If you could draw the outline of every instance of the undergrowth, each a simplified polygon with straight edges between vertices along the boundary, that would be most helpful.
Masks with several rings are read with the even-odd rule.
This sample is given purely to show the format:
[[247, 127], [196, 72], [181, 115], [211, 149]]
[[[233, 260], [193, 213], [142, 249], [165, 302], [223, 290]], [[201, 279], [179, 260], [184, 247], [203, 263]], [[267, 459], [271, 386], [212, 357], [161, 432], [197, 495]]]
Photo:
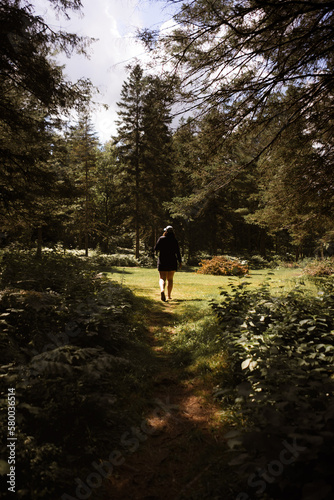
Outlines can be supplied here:
[[228, 355], [229, 371], [233, 376], [230, 384], [222, 383], [217, 394], [223, 405], [233, 405], [234, 409], [243, 419], [244, 425], [227, 435], [228, 444], [234, 456], [230, 463], [237, 470], [243, 490], [238, 499], [263, 498], [279, 500], [297, 499], [312, 500], [329, 499], [333, 497], [334, 484], [331, 472], [334, 440], [333, 370], [334, 340], [333, 322], [334, 302], [333, 287], [328, 285], [326, 290], [321, 290], [314, 297], [300, 284], [288, 293], [273, 295], [267, 282], [259, 290], [249, 291], [245, 282], [231, 285], [231, 292], [222, 291], [222, 302], [212, 304], [221, 328], [216, 344]]
[[307, 263], [303, 270], [304, 274], [309, 276], [316, 277], [324, 277], [334, 275], [334, 257], [318, 260], [312, 260], [311, 262]]
[[[99, 263], [70, 255], [65, 256], [55, 253], [45, 254], [39, 261], [30, 252], [4, 254], [1, 265], [0, 320], [2, 326], [0, 364], [1, 407], [6, 409], [8, 387], [15, 388], [16, 402], [16, 434], [18, 441], [16, 460], [20, 470], [16, 499], [59, 499], [64, 492], [74, 495], [76, 484], [74, 478], [87, 476], [87, 472], [92, 472], [91, 461], [100, 462], [110, 455], [114, 443], [119, 445], [121, 435], [142, 418], [142, 412], [151, 388], [150, 382], [154, 361], [146, 343], [146, 333], [142, 326], [134, 320], [134, 299], [131, 292], [118, 284], [104, 278], [99, 272]], [[0, 421], [1, 435], [6, 436], [7, 427], [6, 412], [2, 411]], [[8, 470], [7, 460], [0, 460], [0, 473], [3, 479]], [[2, 439], [1, 456], [7, 457], [6, 441]]]
[[[263, 499], [272, 500], [329, 500], [333, 498], [334, 484], [332, 475], [334, 438], [333, 370], [334, 350], [334, 286], [330, 279], [317, 280], [318, 291], [301, 280], [290, 290], [272, 291], [269, 279], [256, 289], [249, 289], [249, 281], [238, 279], [231, 280], [229, 290], [221, 290], [221, 301], [212, 301], [213, 317], [209, 311], [191, 309], [185, 317], [181, 318], [175, 334], [170, 340], [169, 349], [177, 362], [183, 363], [186, 369], [201, 376], [214, 387], [213, 395], [221, 406], [222, 425], [227, 423], [233, 428], [226, 436], [230, 457], [229, 466], [231, 473], [237, 476], [231, 487], [237, 500]], [[218, 464], [210, 467], [210, 489], [219, 495], [221, 471]]]

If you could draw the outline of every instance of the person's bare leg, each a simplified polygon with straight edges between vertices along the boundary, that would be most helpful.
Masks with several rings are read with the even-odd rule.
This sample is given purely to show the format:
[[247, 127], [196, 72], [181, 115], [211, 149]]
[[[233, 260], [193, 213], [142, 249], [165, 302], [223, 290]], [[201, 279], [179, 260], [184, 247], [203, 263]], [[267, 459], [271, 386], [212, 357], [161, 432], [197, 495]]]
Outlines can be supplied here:
[[169, 271], [167, 275], [167, 288], [168, 298], [170, 301], [171, 297], [171, 293], [173, 288], [173, 279], [175, 271]]
[[161, 299], [164, 301], [166, 300], [165, 297], [165, 291], [164, 293], [165, 288], [166, 278], [167, 272], [160, 271], [159, 273], [160, 273], [159, 283], [161, 295]]

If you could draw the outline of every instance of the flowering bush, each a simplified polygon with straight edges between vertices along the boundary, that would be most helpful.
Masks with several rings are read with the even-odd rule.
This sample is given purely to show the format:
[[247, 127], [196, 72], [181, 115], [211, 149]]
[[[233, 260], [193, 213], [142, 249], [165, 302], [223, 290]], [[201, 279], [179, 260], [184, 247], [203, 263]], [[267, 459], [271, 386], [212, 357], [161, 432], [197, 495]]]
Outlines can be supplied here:
[[334, 274], [334, 259], [332, 258], [327, 258], [329, 259], [325, 259], [318, 261], [314, 261], [308, 264], [304, 269], [304, 274], [315, 277], [320, 277], [329, 276], [333, 274]]
[[202, 274], [206, 274], [228, 276], [242, 276], [248, 273], [248, 265], [237, 260], [233, 258], [224, 256], [215, 256], [210, 259], [204, 259], [199, 262], [200, 268], [196, 273]]

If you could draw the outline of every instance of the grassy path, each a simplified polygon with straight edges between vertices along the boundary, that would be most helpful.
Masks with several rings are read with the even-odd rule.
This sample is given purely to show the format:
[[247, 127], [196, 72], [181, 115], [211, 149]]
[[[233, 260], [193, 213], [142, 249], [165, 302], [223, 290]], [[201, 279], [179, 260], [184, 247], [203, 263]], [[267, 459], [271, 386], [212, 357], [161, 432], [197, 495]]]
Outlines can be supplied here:
[[[182, 356], [177, 356], [170, 348], [174, 338], [181, 335], [183, 331], [190, 330], [212, 314], [209, 305], [210, 298], [219, 298], [219, 286], [226, 287], [228, 278], [198, 275], [190, 272], [177, 273], [175, 277], [174, 299], [170, 302], [164, 303], [159, 300], [158, 275], [156, 270], [126, 268], [116, 270], [110, 277], [129, 287], [142, 302], [142, 318], [149, 333], [149, 341], [157, 362], [157, 368], [152, 381], [152, 396], [149, 409], [140, 428], [132, 431], [133, 446], [125, 461], [109, 479], [107, 499], [130, 500], [172, 500], [235, 499], [229, 492], [229, 485], [234, 479], [228, 476], [226, 463], [228, 459], [224, 434], [229, 430], [230, 422], [224, 420], [222, 409], [213, 399], [214, 385], [214, 377], [201, 374], [198, 368], [182, 361]], [[252, 278], [252, 286], [258, 286], [269, 272], [256, 273]], [[281, 286], [281, 279], [286, 280], [286, 276], [275, 275], [274, 286]], [[296, 272], [289, 271], [289, 277], [295, 276]]]

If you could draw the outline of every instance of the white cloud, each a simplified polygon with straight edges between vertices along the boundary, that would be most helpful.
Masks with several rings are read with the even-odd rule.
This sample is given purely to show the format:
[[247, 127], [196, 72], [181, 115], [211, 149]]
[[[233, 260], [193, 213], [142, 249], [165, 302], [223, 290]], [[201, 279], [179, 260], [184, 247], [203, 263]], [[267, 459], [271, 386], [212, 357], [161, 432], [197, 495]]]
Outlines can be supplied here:
[[83, 16], [73, 11], [69, 20], [62, 16], [59, 20], [47, 0], [34, 0], [36, 11], [41, 16], [56, 29], [62, 28], [68, 31], [97, 39], [89, 49], [89, 59], [79, 55], [73, 55], [69, 60], [64, 56], [59, 57], [60, 64], [65, 64], [65, 73], [71, 81], [75, 81], [83, 77], [89, 78], [95, 86], [99, 88], [100, 92], [95, 101], [109, 105], [109, 110], [99, 109], [93, 113], [92, 120], [101, 141], [105, 142], [116, 132], [115, 121], [117, 117], [117, 108], [116, 103], [120, 98], [120, 94], [123, 83], [127, 77], [126, 66], [137, 58], [144, 62], [148, 57], [143, 46], [135, 37], [137, 28], [149, 27], [155, 25], [160, 25], [167, 21], [171, 16], [158, 1], [142, 0], [83, 0]]

